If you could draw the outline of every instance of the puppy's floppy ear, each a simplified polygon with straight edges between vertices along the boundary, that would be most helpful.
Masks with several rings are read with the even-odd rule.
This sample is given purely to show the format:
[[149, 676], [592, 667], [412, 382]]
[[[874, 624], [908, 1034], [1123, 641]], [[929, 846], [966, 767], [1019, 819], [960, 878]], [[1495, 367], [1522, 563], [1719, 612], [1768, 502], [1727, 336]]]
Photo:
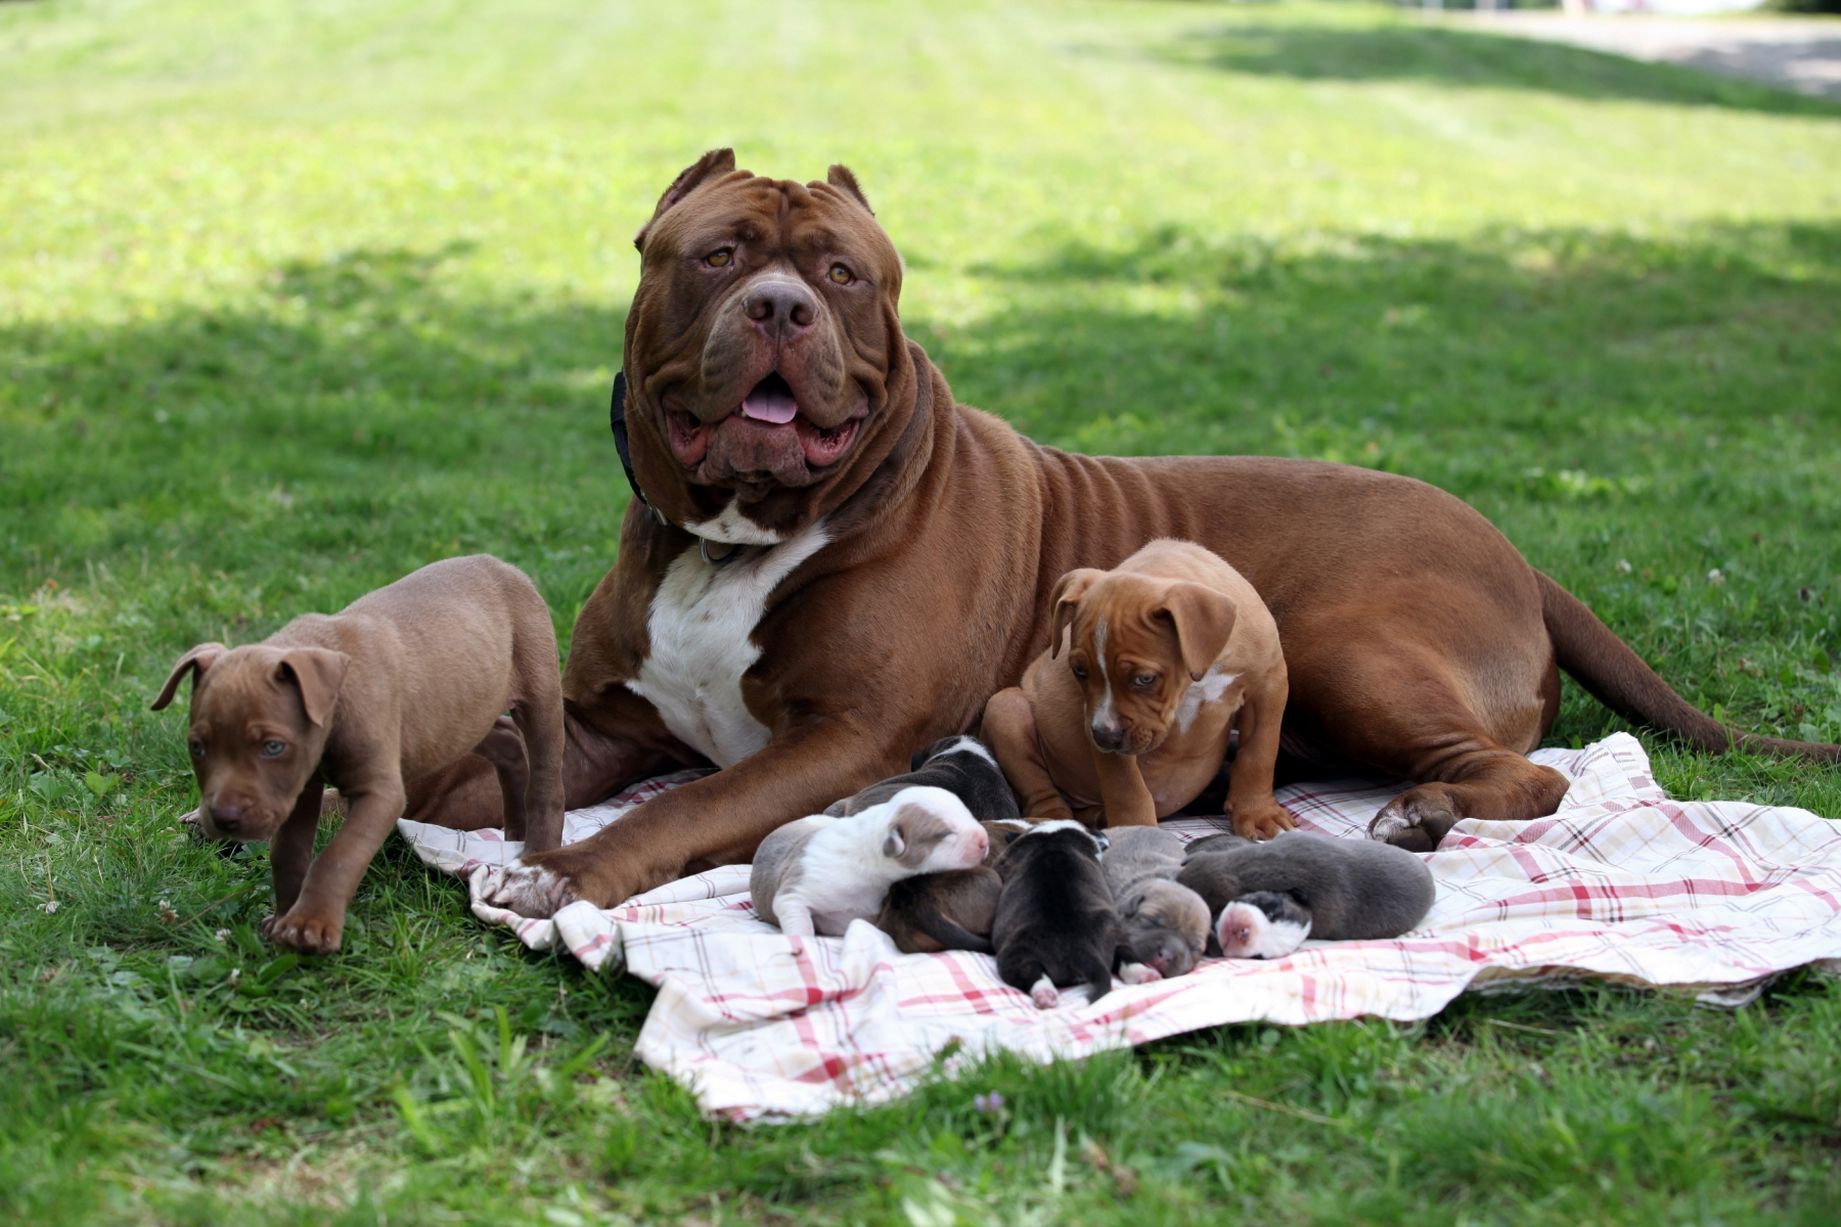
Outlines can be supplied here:
[[178, 660], [152, 705], [150, 710], [161, 711], [171, 703], [178, 687], [187, 674], [195, 671], [200, 676], [227, 650], [223, 644], [214, 642], [196, 645]]
[[1193, 680], [1199, 680], [1225, 648], [1237, 618], [1237, 610], [1233, 602], [1220, 592], [1192, 582], [1180, 581], [1170, 585], [1153, 616], [1166, 618], [1172, 622], [1178, 641], [1184, 667]]
[[733, 149], [725, 147], [707, 152], [695, 163], [680, 173], [659, 200], [653, 216], [634, 237], [635, 247], [643, 252], [645, 239], [650, 229], [664, 213], [687, 197], [712, 176], [733, 171], [736, 167]]
[[283, 652], [277, 666], [276, 679], [284, 684], [291, 683], [298, 688], [307, 717], [315, 726], [324, 726], [330, 717], [350, 661], [346, 654], [328, 649], [314, 648], [293, 648]]
[[908, 847], [904, 825], [906, 806], [903, 811], [899, 812], [896, 819], [889, 827], [882, 847], [882, 854], [889, 859], [898, 859]]
[[1059, 579], [1051, 597], [1051, 607], [1053, 611], [1050, 650], [1051, 659], [1058, 657], [1064, 637], [1082, 598], [1095, 580], [1106, 573], [1093, 568], [1081, 568], [1066, 573]]
[[859, 185], [855, 176], [847, 167], [840, 163], [831, 165], [828, 170], [826, 182], [842, 191], [856, 200], [873, 217], [874, 211]]

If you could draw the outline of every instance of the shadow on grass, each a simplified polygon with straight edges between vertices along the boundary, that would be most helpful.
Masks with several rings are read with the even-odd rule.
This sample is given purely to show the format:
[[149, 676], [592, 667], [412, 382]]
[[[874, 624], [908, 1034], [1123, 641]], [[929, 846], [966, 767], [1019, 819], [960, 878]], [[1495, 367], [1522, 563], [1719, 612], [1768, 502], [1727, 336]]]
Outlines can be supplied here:
[[[1197, 26], [1179, 40], [1151, 49], [1149, 55], [1166, 62], [1239, 74], [1280, 76], [1309, 81], [1413, 81], [1464, 89], [1536, 91], [1583, 99], [1638, 101], [1841, 118], [1841, 103], [1671, 65], [1646, 63], [1588, 49], [1424, 24], [1365, 26], [1326, 25], [1254, 19], [1239, 23]], [[1094, 54], [1116, 54], [1109, 49], [1090, 48]]]
[[[1539, 564], [1576, 588], [1697, 698], [1761, 707], [1793, 735], [1805, 718], [1825, 727], [1830, 677], [1798, 674], [1841, 640], [1841, 433], [1832, 390], [1841, 386], [1841, 226], [1760, 224], [1711, 227], [1688, 238], [1650, 239], [1569, 231], [1499, 232], [1464, 242], [1327, 235], [1309, 249], [1176, 228], [1145, 229], [1104, 248], [1039, 235], [1034, 258], [968, 270], [1000, 288], [994, 311], [970, 326], [908, 319], [965, 401], [995, 410], [1041, 441], [1097, 453], [1260, 453], [1336, 459], [1416, 475], [1472, 500]], [[553, 597], [561, 625], [611, 561], [626, 490], [606, 429], [606, 385], [619, 356], [622, 308], [532, 291], [485, 292], [454, 267], [463, 251], [384, 250], [284, 266], [233, 306], [117, 326], [0, 328], [0, 362], [11, 375], [0, 417], [23, 445], [0, 455], [0, 592], [27, 593], [46, 577], [80, 578], [85, 565], [187, 567], [238, 577], [238, 587], [200, 585], [229, 617], [273, 618], [295, 601], [344, 599], [436, 556], [485, 549], [519, 560]], [[1694, 673], [1732, 677], [1734, 688], [1695, 690]], [[1716, 568], [1736, 581], [1723, 595], [1701, 579]], [[1808, 711], [1788, 700], [1808, 683]]]

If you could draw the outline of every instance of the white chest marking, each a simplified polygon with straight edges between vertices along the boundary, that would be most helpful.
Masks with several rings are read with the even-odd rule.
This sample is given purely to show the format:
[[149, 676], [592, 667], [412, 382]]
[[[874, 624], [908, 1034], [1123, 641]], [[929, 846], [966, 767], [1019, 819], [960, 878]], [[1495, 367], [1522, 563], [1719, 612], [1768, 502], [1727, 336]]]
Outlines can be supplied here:
[[722, 767], [730, 766], [766, 746], [771, 733], [743, 704], [741, 677], [759, 658], [760, 649], [751, 636], [776, 585], [830, 540], [822, 520], [779, 545], [724, 566], [707, 563], [694, 545], [672, 561], [651, 605], [648, 618], [649, 652], [636, 677], [626, 683], [630, 690], [654, 704], [672, 734]]
[[1187, 731], [1196, 718], [1204, 704], [1219, 701], [1229, 687], [1239, 679], [1237, 674], [1227, 673], [1216, 667], [1208, 670], [1200, 680], [1192, 682], [1184, 694], [1175, 716], [1175, 725], [1179, 731]]

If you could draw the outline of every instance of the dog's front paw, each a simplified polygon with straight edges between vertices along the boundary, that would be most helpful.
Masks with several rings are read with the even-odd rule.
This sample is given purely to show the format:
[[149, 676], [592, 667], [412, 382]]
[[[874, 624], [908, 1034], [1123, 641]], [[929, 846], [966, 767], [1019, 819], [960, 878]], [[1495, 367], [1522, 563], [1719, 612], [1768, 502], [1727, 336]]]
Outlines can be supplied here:
[[265, 918], [260, 925], [262, 935], [277, 945], [304, 953], [329, 954], [336, 952], [341, 944], [344, 918], [342, 914], [329, 915], [297, 907], [282, 915]]
[[1368, 827], [1371, 839], [1420, 853], [1434, 851], [1444, 836], [1462, 816], [1446, 789], [1435, 783], [1410, 789], [1396, 797], [1379, 811]]
[[1257, 840], [1268, 840], [1283, 832], [1295, 829], [1296, 823], [1288, 811], [1274, 801], [1262, 805], [1237, 808], [1231, 813], [1231, 823], [1234, 833], [1243, 838]]
[[490, 869], [481, 890], [483, 902], [532, 918], [548, 917], [577, 900], [580, 896], [571, 878], [542, 864], [519, 860], [507, 865]]
[[1160, 981], [1163, 977], [1161, 972], [1148, 964], [1133, 962], [1124, 964], [1118, 969], [1117, 977], [1125, 984], [1135, 986]]

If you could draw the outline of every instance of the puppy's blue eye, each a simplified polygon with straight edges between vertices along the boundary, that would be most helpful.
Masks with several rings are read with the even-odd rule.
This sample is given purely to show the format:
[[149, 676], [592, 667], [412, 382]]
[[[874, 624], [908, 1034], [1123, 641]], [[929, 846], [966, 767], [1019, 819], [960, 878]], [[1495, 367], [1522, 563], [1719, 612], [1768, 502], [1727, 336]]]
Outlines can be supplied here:
[[261, 750], [262, 757], [273, 758], [283, 754], [287, 747], [283, 740], [271, 739], [263, 743]]
[[1085, 681], [1088, 676], [1087, 669], [1082, 665], [1075, 663], [1071, 667], [1074, 678]]
[[1133, 685], [1141, 689], [1150, 688], [1157, 680], [1157, 675], [1151, 674], [1138, 674], [1132, 679]]
[[205, 757], [205, 747], [201, 740], [193, 739], [189, 743], [189, 749], [193, 758], [197, 759], [201, 759]]

